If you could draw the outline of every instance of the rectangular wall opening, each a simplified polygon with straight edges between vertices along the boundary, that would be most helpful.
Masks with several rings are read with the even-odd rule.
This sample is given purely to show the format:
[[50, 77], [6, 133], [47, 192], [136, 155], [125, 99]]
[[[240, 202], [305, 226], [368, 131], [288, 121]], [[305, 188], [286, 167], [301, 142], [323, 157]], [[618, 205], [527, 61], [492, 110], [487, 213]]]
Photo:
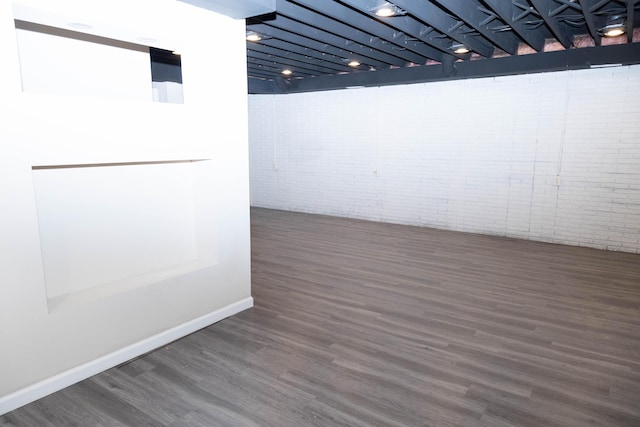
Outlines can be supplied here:
[[199, 237], [208, 225], [203, 219], [212, 217], [211, 208], [198, 203], [206, 174], [203, 174], [205, 161], [169, 161], [113, 164], [34, 166], [33, 173], [47, 297], [50, 310], [72, 303], [80, 303], [143, 286], [217, 264], [217, 241], [204, 241]]
[[[102, 97], [183, 104], [181, 59], [180, 55], [172, 51], [71, 30], [20, 20], [14, 20], [19, 52], [22, 87], [23, 92], [31, 92], [70, 96]], [[83, 24], [79, 23], [70, 23], [81, 29]]]

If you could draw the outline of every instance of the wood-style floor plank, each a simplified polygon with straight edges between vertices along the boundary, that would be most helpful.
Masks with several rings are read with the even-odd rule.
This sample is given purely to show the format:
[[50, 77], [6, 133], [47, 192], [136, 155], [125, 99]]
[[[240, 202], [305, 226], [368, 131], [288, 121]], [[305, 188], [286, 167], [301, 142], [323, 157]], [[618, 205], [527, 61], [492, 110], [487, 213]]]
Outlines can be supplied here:
[[638, 255], [455, 232], [256, 208], [252, 210], [252, 290], [255, 307], [127, 363], [0, 417], [0, 426], [559, 426], [640, 426], [640, 259]]

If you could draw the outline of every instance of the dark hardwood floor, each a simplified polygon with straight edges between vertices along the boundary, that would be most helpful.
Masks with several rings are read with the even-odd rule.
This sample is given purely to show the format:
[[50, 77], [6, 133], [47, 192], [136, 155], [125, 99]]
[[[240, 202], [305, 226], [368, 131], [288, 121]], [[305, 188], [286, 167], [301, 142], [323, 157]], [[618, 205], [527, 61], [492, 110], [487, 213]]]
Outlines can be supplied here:
[[0, 426], [489, 426], [640, 426], [640, 256], [636, 255], [479, 235], [254, 208], [252, 212], [252, 255], [254, 308], [222, 321], [120, 367], [108, 371], [0, 417]]

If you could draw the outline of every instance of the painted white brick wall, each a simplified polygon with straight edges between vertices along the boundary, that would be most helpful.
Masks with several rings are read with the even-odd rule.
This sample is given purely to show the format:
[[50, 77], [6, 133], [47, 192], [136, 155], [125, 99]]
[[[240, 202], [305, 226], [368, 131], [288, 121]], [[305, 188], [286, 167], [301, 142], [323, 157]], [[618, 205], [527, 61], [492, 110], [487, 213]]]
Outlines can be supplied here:
[[283, 95], [251, 95], [249, 99], [251, 202], [255, 206], [416, 225], [640, 253], [640, 66], [621, 67], [396, 86]]

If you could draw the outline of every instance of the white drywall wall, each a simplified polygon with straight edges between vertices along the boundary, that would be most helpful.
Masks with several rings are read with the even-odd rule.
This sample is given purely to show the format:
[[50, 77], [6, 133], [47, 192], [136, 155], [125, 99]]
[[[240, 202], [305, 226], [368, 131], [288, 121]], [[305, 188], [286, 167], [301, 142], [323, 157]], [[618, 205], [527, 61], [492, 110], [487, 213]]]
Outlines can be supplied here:
[[[0, 2], [0, 47], [4, 55], [0, 76], [3, 109], [0, 127], [0, 272], [0, 343], [0, 413], [153, 348], [251, 305], [246, 75], [244, 23], [173, 0], [117, 0], [88, 2], [73, 0]], [[14, 17], [42, 24], [64, 26], [71, 22], [91, 24], [91, 34], [181, 51], [185, 105], [154, 103], [150, 100], [105, 98], [92, 93], [68, 94], [23, 92]], [[226, 60], [224, 69], [210, 54], [211, 49]], [[86, 61], [97, 60], [90, 49], [82, 51]], [[73, 219], [74, 203], [84, 218]], [[174, 264], [184, 262], [181, 269], [173, 269]], [[148, 242], [145, 232], [155, 234]], [[187, 263], [193, 257], [202, 262]]]
[[251, 201], [256, 206], [417, 225], [640, 253], [640, 101], [640, 65], [622, 67], [549, 73], [289, 95], [253, 95], [249, 96], [250, 123]]

